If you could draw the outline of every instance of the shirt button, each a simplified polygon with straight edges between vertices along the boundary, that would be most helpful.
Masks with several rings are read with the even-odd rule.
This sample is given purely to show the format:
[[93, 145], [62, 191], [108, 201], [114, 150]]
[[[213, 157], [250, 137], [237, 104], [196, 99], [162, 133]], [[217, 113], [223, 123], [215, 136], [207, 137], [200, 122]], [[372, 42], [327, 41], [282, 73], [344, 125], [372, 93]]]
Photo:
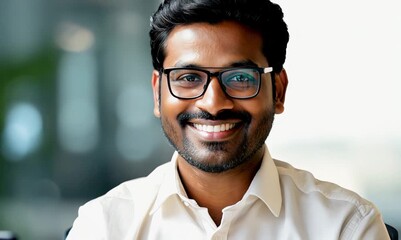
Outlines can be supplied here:
[[184, 201], [184, 205], [187, 207], [189, 207], [190, 204], [188, 202]]

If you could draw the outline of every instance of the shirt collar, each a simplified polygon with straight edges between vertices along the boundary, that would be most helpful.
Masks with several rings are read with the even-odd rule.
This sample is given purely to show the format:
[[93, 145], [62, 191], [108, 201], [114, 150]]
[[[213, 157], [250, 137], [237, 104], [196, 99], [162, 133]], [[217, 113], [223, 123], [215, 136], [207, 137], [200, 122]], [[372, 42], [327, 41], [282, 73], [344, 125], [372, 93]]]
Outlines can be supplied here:
[[[255, 196], [263, 201], [266, 206], [268, 207], [275, 217], [279, 216], [282, 204], [282, 198], [280, 185], [278, 172], [273, 160], [270, 155], [267, 146], [264, 146], [265, 150], [261, 166], [254, 178], [248, 190], [244, 196], [244, 199], [250, 196]], [[156, 211], [170, 198], [176, 195], [180, 196], [182, 198], [186, 198], [186, 194], [179, 176], [177, 168], [177, 161], [178, 153], [176, 152], [172, 155], [170, 167], [166, 172], [153, 207], [150, 214], [152, 214]]]
[[279, 216], [282, 204], [282, 200], [281, 189], [280, 185], [279, 176], [276, 165], [271, 157], [267, 147], [265, 144], [265, 150], [261, 166], [254, 178], [248, 190], [244, 195], [244, 199], [250, 196], [255, 196], [263, 201], [267, 207], [268, 207], [275, 217]]
[[182, 196], [186, 196], [186, 194], [181, 182], [178, 172], [177, 168], [177, 164], [178, 152], [175, 151], [171, 159], [170, 165], [169, 165], [161, 184], [158, 194], [152, 209], [150, 213], [152, 214], [160, 208], [163, 204], [165, 202], [170, 198], [175, 195]]

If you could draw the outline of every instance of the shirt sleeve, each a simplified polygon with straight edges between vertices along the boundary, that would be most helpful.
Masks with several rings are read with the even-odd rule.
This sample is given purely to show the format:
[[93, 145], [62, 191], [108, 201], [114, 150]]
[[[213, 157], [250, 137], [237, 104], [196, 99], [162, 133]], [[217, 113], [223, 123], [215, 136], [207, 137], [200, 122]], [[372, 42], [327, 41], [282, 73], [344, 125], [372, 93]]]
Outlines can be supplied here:
[[368, 213], [365, 217], [361, 218], [359, 224], [357, 224], [356, 228], [353, 235], [350, 239], [357, 240], [361, 239], [366, 240], [378, 240], [376, 239], [385, 240], [390, 240], [390, 238], [384, 223], [382, 219], [382, 217], [379, 211], [374, 207]]
[[69, 233], [66, 239], [69, 240], [83, 240], [81, 239], [90, 240], [106, 240], [106, 223], [105, 225], [103, 210], [101, 204], [96, 200], [92, 200], [79, 208], [78, 215], [77, 219], [74, 222], [72, 228]]

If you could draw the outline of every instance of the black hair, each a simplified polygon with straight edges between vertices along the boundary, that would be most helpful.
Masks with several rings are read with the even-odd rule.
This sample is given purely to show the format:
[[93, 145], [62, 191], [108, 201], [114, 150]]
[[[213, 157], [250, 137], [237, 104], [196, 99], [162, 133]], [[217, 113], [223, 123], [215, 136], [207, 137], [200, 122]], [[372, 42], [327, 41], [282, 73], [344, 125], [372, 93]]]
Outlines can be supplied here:
[[286, 57], [286, 50], [289, 37], [287, 26], [283, 19], [283, 13], [280, 6], [267, 0], [165, 0], [160, 5], [158, 9], [151, 18], [150, 42], [153, 67], [157, 70], [162, 69], [165, 56], [165, 44], [169, 34], [175, 26], [203, 22], [214, 24], [227, 20], [235, 21], [251, 28], [257, 31], [261, 34], [263, 41], [263, 53], [275, 72], [281, 71]]

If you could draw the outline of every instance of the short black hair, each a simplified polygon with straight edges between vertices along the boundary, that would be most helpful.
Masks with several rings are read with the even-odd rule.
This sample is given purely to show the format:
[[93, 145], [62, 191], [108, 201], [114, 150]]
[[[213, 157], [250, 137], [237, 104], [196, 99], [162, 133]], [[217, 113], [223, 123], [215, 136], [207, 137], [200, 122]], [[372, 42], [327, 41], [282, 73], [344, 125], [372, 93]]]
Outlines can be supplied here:
[[163, 63], [165, 58], [165, 45], [168, 36], [175, 26], [204, 22], [213, 24], [228, 20], [234, 21], [247, 26], [257, 31], [261, 34], [263, 41], [263, 53], [275, 72], [281, 71], [286, 57], [286, 50], [289, 39], [289, 35], [287, 26], [283, 19], [284, 15], [280, 6], [267, 0], [165, 0], [160, 5], [158, 9], [151, 18], [150, 40], [152, 60], [153, 66], [155, 70], [159, 70], [163, 67]]

